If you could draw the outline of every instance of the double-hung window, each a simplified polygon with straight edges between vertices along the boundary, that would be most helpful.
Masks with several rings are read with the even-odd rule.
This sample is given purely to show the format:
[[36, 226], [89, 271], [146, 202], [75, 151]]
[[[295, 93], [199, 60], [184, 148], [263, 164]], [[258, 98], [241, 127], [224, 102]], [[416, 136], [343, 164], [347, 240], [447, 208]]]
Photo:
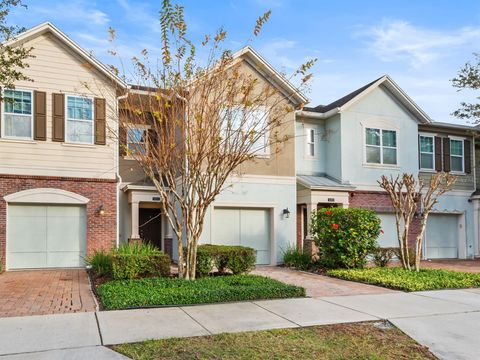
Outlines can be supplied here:
[[259, 155], [269, 155], [269, 133], [267, 128], [268, 114], [265, 110], [261, 109], [251, 110], [245, 110], [240, 108], [231, 108], [223, 110], [221, 114], [222, 128], [222, 134], [225, 140], [225, 146], [232, 149], [241, 144], [247, 144], [251, 141], [250, 148], [250, 152]]
[[67, 109], [66, 114], [66, 141], [72, 143], [93, 144], [94, 140], [94, 125], [93, 102], [93, 98], [66, 95], [66, 105]]
[[316, 144], [315, 129], [311, 128], [307, 128], [306, 131], [306, 156], [309, 157], [315, 157], [315, 150], [316, 152], [315, 146]]
[[374, 164], [397, 165], [397, 133], [393, 130], [387, 130], [372, 128], [366, 128], [365, 141], [366, 139], [366, 162], [369, 164]]
[[145, 155], [147, 151], [147, 141], [146, 139], [148, 128], [134, 127], [127, 130], [127, 146], [129, 155], [134, 155], [136, 154]]
[[451, 171], [458, 172], [464, 172], [464, 144], [463, 140], [454, 139], [450, 139], [450, 155]]
[[32, 105], [32, 91], [20, 90], [4, 90], [3, 109], [3, 113], [2, 136], [6, 138], [27, 139], [32, 139], [33, 110]]
[[435, 159], [434, 152], [435, 154], [434, 136], [427, 136], [421, 135], [419, 139], [420, 141], [420, 169], [433, 170], [435, 169]]

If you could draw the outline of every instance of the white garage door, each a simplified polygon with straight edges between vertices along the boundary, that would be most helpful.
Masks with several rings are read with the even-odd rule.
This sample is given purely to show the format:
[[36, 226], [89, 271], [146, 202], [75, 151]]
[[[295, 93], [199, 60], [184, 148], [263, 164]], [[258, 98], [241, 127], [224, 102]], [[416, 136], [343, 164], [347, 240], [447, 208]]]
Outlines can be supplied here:
[[425, 238], [425, 250], [426, 258], [432, 259], [439, 258], [458, 258], [459, 222], [459, 215], [436, 214], [432, 214], [428, 217]]
[[266, 209], [215, 208], [214, 229], [214, 236], [213, 243], [224, 245], [238, 245], [250, 247], [257, 250], [257, 264], [270, 264], [270, 256], [271, 252], [270, 239], [270, 211]]
[[398, 239], [396, 229], [396, 224], [395, 215], [391, 214], [380, 213], [376, 215], [378, 215], [381, 221], [381, 227], [384, 233], [380, 235], [377, 241], [380, 247], [399, 247], [398, 243]]
[[8, 205], [7, 240], [7, 263], [9, 269], [67, 267], [79, 267], [84, 266], [84, 259], [86, 251], [86, 220], [85, 207], [79, 206], [32, 205]]

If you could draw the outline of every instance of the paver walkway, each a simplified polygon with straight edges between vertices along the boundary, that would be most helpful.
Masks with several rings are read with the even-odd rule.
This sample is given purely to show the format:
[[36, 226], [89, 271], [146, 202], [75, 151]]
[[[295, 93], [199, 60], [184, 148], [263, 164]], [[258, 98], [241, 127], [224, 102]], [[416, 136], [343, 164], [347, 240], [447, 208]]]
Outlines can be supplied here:
[[[466, 359], [477, 360], [479, 352], [477, 337], [480, 332], [480, 289], [466, 290], [453, 290], [411, 293], [396, 292], [379, 294], [274, 300], [135, 310], [93, 312], [38, 316], [0, 318], [0, 360], [32, 359], [76, 359], [93, 358], [122, 359], [101, 346], [155, 339], [197, 336], [231, 332], [253, 331], [268, 329], [285, 328], [387, 319], [421, 343], [428, 346], [433, 353], [443, 359]], [[106, 354], [101, 356], [93, 353]]]
[[376, 294], [392, 293], [396, 291], [371, 285], [337, 279], [317, 274], [293, 270], [288, 268], [271, 266], [257, 266], [252, 273], [255, 274], [265, 276], [293, 285], [300, 286], [306, 288], [307, 296], [314, 297], [343, 296], [349, 295]]
[[6, 317], [51, 314], [92, 311], [96, 311], [96, 305], [90, 287], [86, 271], [83, 269], [55, 269], [53, 270], [43, 270], [13, 271], [0, 274], [0, 317]]
[[467, 260], [449, 259], [441, 260], [435, 259], [437, 260], [432, 260], [422, 261], [421, 267], [423, 268], [444, 269], [451, 270], [468, 272], [479, 273], [480, 271], [480, 259], [471, 260]]

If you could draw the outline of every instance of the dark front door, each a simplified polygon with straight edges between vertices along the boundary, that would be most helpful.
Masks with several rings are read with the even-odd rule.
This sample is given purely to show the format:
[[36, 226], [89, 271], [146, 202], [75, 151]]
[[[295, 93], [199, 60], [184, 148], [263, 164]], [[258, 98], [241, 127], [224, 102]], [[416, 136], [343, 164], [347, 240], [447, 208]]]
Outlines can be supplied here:
[[162, 235], [161, 230], [161, 209], [155, 209], [139, 208], [139, 233], [140, 237], [144, 242], [149, 243], [156, 246], [161, 249], [161, 240]]

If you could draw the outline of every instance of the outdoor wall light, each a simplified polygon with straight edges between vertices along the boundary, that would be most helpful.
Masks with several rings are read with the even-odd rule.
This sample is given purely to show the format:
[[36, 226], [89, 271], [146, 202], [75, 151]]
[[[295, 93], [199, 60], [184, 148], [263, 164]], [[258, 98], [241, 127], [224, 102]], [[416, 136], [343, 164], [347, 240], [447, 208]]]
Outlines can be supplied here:
[[282, 210], [284, 211], [282, 213], [285, 219], [286, 218], [288, 219], [290, 216], [290, 210], [288, 208], [288, 207]]
[[101, 215], [101, 216], [105, 215], [105, 210], [103, 204], [101, 205], [97, 208], [97, 214]]

